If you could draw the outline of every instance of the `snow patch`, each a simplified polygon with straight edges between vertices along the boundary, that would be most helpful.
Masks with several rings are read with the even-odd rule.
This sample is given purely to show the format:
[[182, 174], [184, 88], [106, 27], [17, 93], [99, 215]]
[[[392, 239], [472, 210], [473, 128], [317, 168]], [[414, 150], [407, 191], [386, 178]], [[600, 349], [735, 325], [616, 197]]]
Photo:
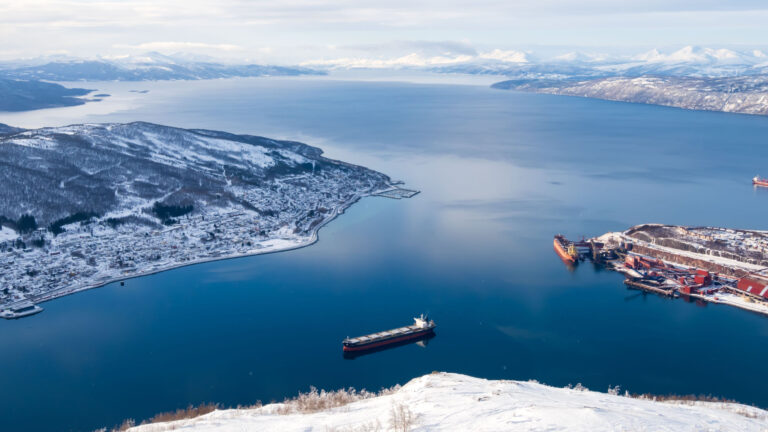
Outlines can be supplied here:
[[18, 234], [13, 230], [7, 227], [1, 226], [0, 227], [0, 243], [7, 241], [12, 241], [17, 239], [18, 238]]

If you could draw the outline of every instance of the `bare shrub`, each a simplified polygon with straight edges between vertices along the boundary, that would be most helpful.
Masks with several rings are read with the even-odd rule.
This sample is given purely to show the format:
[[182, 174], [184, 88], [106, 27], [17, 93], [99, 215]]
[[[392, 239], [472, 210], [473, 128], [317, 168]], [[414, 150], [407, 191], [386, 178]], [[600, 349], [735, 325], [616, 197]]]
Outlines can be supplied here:
[[611, 387], [609, 384], [607, 392], [609, 395], [613, 395], [618, 396], [620, 393], [620, 386], [618, 385], [614, 387]]
[[313, 386], [309, 388], [309, 392], [305, 393], [301, 393], [293, 399], [286, 399], [281, 406], [277, 408], [276, 414], [311, 413], [321, 411], [342, 406], [365, 399], [369, 399], [378, 396], [379, 394], [363, 390], [358, 391], [351, 387], [347, 389], [329, 391], [323, 390], [319, 390]]
[[195, 418], [212, 412], [219, 408], [218, 404], [209, 403], [205, 403], [197, 406], [190, 405], [185, 409], [178, 409], [174, 411], [166, 412], [158, 414], [149, 419], [148, 421], [142, 422], [142, 424], [167, 422], [179, 420]]
[[[173, 421], [194, 418], [215, 411], [219, 406], [218, 404], [204, 403], [203, 404], [196, 406], [191, 405], [184, 409], [179, 409], [175, 411], [166, 412], [158, 414], [149, 419], [142, 422], [141, 425], [169, 422]], [[111, 429], [110, 432], [123, 432], [137, 425], [134, 419], [128, 419], [123, 421], [120, 425]], [[95, 431], [97, 432], [106, 432], [106, 428]]]
[[131, 428], [135, 426], [136, 422], [132, 419], [126, 419], [118, 426], [112, 429], [112, 432], [121, 432], [126, 431]]
[[393, 404], [390, 413], [390, 424], [391, 428], [398, 432], [406, 432], [410, 431], [415, 419], [415, 417], [408, 407], [402, 404]]
[[[299, 413], [311, 413], [344, 406], [357, 401], [393, 394], [402, 387], [397, 385], [389, 388], [383, 388], [378, 392], [370, 392], [364, 389], [359, 391], [353, 388], [331, 391], [319, 390], [314, 387], [310, 387], [310, 392], [302, 393], [292, 399], [285, 399], [283, 403], [273, 409], [272, 414], [285, 415]], [[142, 421], [142, 425], [148, 424], [163, 423], [195, 418], [212, 412], [220, 408], [219, 404], [205, 403], [197, 406], [190, 406], [184, 409], [157, 414], [148, 420]], [[371, 432], [383, 430], [379, 421], [375, 423], [360, 425], [349, 431], [351, 432]], [[123, 432], [137, 424], [132, 418], [109, 430], [112, 432]], [[258, 409], [263, 407], [262, 402], [258, 401], [252, 405], [246, 406], [237, 405], [237, 409]], [[106, 428], [94, 432], [107, 432]], [[275, 403], [274, 399], [271, 403]]]
[[642, 394], [630, 394], [629, 396], [633, 398], [640, 399], [664, 402], [668, 401], [681, 402], [708, 402], [731, 403], [738, 403], [737, 401], [730, 399], [722, 398], [711, 395], [692, 395], [694, 394], [684, 395], [669, 394], [667, 395], [656, 395], [648, 393]]
[[759, 411], [751, 410], [749, 406], [746, 406], [732, 399], [724, 398], [711, 395], [695, 395], [691, 394], [687, 395], [678, 395], [674, 394], [662, 395], [656, 395], [648, 393], [640, 394], [631, 394], [625, 391], [624, 396], [637, 399], [661, 402], [675, 403], [685, 405], [694, 405], [698, 402], [714, 403], [719, 404], [728, 411], [748, 418], [768, 420], [768, 416], [764, 415]]
[[401, 385], [397, 384], [392, 387], [388, 388], [383, 388], [378, 392], [378, 396], [383, 396], [390, 395], [395, 393], [401, 389]]
[[564, 388], [569, 389], [570, 389], [578, 391], [588, 391], [588, 388], [584, 386], [580, 383], [577, 383], [575, 386], [571, 384], [569, 384]]
[[399, 390], [400, 386], [384, 389], [377, 393], [368, 391], [364, 389], [359, 391], [353, 388], [343, 389], [333, 391], [319, 390], [312, 385], [309, 392], [300, 394], [292, 399], [285, 399], [282, 405], [273, 410], [275, 414], [285, 415], [296, 413], [309, 413], [316, 412], [347, 405], [354, 402], [358, 401], [391, 394]]

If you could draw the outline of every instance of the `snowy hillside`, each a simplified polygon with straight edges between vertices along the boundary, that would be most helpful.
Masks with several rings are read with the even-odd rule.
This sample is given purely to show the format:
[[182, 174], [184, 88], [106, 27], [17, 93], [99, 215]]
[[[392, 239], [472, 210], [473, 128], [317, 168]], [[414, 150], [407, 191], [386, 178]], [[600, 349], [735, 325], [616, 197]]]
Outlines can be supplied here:
[[0, 189], [0, 215], [15, 220], [23, 214], [32, 214], [41, 226], [79, 212], [88, 212], [103, 215], [133, 212], [156, 201], [174, 205], [233, 207], [259, 211], [258, 207], [242, 199], [241, 189], [260, 186], [277, 178], [314, 172], [321, 178], [320, 173], [345, 172], [353, 178], [370, 175], [370, 186], [376, 187], [389, 181], [383, 175], [323, 158], [319, 149], [295, 142], [277, 141], [260, 137], [227, 134], [223, 132], [181, 129], [140, 122], [126, 124], [90, 124], [23, 131], [0, 137], [0, 160], [4, 165], [0, 179], [6, 187]]
[[552, 431], [557, 430], [582, 431], [765, 431], [768, 426], [768, 412], [739, 404], [704, 402], [658, 402], [584, 390], [555, 388], [531, 382], [507, 381], [492, 381], [455, 374], [433, 373], [413, 380], [395, 392], [319, 412], [295, 413], [283, 404], [274, 404], [254, 409], [216, 411], [194, 419], [132, 427], [131, 432], [155, 432], [175, 430], [202, 432], [247, 431], [406, 431]]
[[317, 238], [317, 230], [361, 197], [393, 189], [389, 177], [366, 168], [324, 158], [320, 149], [300, 143], [207, 130], [189, 130], [139, 122], [127, 124], [91, 124], [29, 130], [0, 127], [0, 222], [0, 317], [19, 317], [17, 311], [30, 302], [37, 303], [118, 280], [205, 261], [286, 250], [312, 244]]
[[759, 76], [745, 76], [726, 78], [682, 78], [659, 76], [625, 77], [614, 77], [583, 80], [566, 79], [562, 80], [510, 80], [494, 84], [493, 88], [585, 97], [627, 102], [669, 106], [687, 109], [768, 115], [768, 74]]

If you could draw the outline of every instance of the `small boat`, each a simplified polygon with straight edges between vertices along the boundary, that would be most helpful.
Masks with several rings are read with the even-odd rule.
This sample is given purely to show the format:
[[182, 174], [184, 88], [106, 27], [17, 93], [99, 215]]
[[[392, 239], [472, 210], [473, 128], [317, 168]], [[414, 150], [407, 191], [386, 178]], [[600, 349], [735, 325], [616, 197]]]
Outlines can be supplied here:
[[343, 352], [349, 352], [370, 350], [393, 344], [401, 343], [401, 342], [425, 337], [432, 334], [436, 326], [433, 320], [430, 320], [427, 315], [422, 314], [418, 317], [414, 318], [414, 324], [412, 325], [352, 338], [346, 338], [343, 342]]
[[554, 241], [553, 243], [555, 251], [562, 260], [569, 264], [575, 264], [579, 261], [580, 255], [574, 243], [568, 240], [562, 235], [559, 234], [554, 236]]
[[755, 176], [752, 180], [753, 185], [757, 186], [768, 187], [768, 179], [762, 178], [758, 177], [760, 176]]

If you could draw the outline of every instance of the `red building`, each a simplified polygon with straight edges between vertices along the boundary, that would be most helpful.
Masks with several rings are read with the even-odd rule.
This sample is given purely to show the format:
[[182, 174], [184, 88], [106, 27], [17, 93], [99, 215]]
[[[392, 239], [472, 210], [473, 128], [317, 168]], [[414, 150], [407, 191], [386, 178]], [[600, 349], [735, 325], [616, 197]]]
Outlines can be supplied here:
[[768, 279], [754, 275], [749, 275], [751, 276], [740, 279], [737, 284], [737, 288], [742, 291], [757, 297], [768, 299]]

